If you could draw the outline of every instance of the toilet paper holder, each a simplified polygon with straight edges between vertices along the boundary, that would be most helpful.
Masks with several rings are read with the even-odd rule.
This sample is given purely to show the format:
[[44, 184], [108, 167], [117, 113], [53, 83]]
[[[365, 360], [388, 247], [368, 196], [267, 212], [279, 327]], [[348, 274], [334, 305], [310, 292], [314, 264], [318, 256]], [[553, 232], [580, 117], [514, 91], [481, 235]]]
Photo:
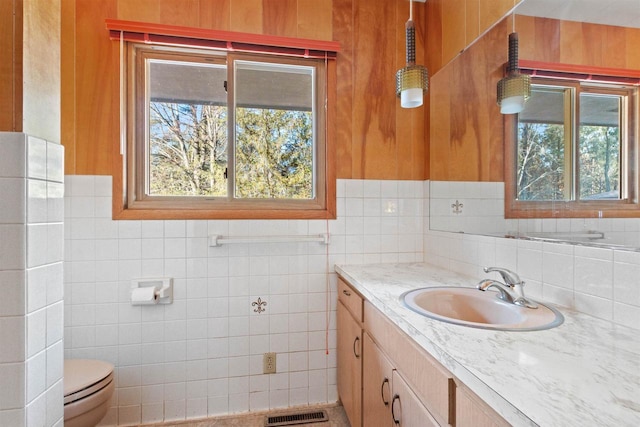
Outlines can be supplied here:
[[[173, 278], [145, 278], [143, 279], [136, 279], [132, 281], [131, 288], [131, 301], [132, 305], [168, 304], [172, 303], [173, 299]], [[153, 288], [153, 293], [151, 290], [147, 290], [147, 288]]]

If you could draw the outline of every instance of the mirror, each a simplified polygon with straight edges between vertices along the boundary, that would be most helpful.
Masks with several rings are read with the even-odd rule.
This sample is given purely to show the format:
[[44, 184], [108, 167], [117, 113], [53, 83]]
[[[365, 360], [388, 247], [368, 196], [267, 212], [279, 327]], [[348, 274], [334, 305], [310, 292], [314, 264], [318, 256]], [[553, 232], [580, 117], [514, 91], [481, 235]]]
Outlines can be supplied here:
[[[640, 250], [640, 218], [603, 218], [596, 213], [592, 218], [504, 219], [504, 209], [503, 122], [495, 102], [495, 83], [501, 78], [507, 55], [507, 35], [514, 27], [520, 36], [520, 59], [552, 63], [576, 64], [588, 60], [593, 67], [640, 70], [640, 63], [626, 46], [635, 46], [640, 39], [640, 3], [636, 0], [618, 0], [611, 2], [596, 0], [523, 0], [517, 7], [514, 14], [506, 17], [432, 77], [430, 154], [431, 160], [430, 205], [430, 226], [432, 230], [568, 242], [621, 249]], [[593, 43], [594, 26], [609, 34]]]

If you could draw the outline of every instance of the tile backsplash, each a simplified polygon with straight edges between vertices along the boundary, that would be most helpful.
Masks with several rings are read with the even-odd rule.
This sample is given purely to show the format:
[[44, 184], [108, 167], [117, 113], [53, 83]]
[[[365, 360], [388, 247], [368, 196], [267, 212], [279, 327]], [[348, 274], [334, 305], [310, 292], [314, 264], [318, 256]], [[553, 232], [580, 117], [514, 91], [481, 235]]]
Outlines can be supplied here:
[[0, 132], [0, 289], [2, 293], [0, 304], [0, 426], [61, 426], [63, 422], [63, 209], [64, 204], [63, 163], [64, 150], [61, 145], [21, 133]]
[[[66, 357], [94, 357], [109, 360], [117, 367], [117, 389], [103, 425], [131, 425], [336, 401], [335, 314], [335, 263], [367, 263], [424, 261], [481, 278], [483, 265], [500, 265], [517, 271], [525, 281], [528, 295], [576, 309], [636, 329], [640, 323], [640, 289], [635, 280], [640, 272], [640, 253], [429, 230], [430, 182], [414, 181], [338, 180], [337, 220], [323, 221], [307, 220], [111, 221], [111, 178], [98, 176], [67, 176], [65, 184], [64, 344]], [[131, 306], [129, 297], [132, 278], [173, 277], [175, 303], [165, 306]], [[244, 244], [209, 247], [208, 237], [213, 234], [225, 236], [270, 235], [315, 235], [330, 232], [331, 244], [307, 243]], [[485, 193], [473, 191], [457, 200], [467, 208], [480, 209], [481, 217], [501, 215], [479, 203], [468, 203], [467, 195], [481, 202]], [[262, 353], [277, 352], [277, 374], [262, 375]], [[488, 199], [501, 192], [498, 184], [486, 188]], [[456, 205], [444, 192], [442, 206]]]
[[[103, 425], [131, 425], [336, 401], [335, 308], [336, 301], [334, 264], [423, 261], [424, 182], [392, 181], [338, 180], [338, 219], [329, 221], [289, 220], [111, 221], [111, 178], [98, 176], [66, 176], [65, 189], [65, 357], [107, 359], [117, 367], [117, 389]], [[129, 299], [132, 278], [169, 277], [174, 278], [174, 301], [171, 305], [132, 306]], [[312, 235], [330, 232], [330, 244], [308, 243], [236, 244], [210, 248], [207, 237], [213, 234], [225, 236], [268, 235]], [[277, 352], [277, 374], [262, 375], [262, 355], [266, 352]]]
[[509, 235], [522, 235], [563, 240], [569, 238], [575, 241], [581, 238], [586, 242], [604, 245], [622, 245], [628, 247], [640, 248], [640, 219], [634, 218], [560, 218], [504, 219], [504, 183], [500, 182], [432, 181], [427, 192], [430, 196], [430, 223], [433, 230], [500, 236]]

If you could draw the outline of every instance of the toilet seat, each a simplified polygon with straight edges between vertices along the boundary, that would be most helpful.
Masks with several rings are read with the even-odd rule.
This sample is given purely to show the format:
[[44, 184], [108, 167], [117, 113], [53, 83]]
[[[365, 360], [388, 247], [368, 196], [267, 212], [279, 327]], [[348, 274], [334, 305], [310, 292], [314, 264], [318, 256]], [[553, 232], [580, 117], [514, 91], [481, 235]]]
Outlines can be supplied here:
[[65, 427], [84, 427], [95, 426], [105, 414], [110, 404], [110, 399], [115, 387], [113, 369], [113, 365], [104, 361], [81, 359], [72, 359], [64, 361], [64, 421]]
[[64, 361], [64, 405], [89, 396], [109, 385], [113, 380], [113, 365], [104, 361], [84, 359], [68, 359]]

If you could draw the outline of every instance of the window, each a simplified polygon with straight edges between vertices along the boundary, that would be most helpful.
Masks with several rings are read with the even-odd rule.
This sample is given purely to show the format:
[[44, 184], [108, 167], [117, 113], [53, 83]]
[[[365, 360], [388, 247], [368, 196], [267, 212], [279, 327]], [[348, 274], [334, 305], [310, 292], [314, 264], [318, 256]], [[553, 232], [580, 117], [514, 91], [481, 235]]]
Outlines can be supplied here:
[[324, 58], [315, 51], [281, 48], [261, 49], [245, 44], [235, 49], [228, 41], [221, 50], [218, 43], [212, 48], [186, 46], [181, 41], [175, 44], [122, 42], [124, 86], [121, 96], [126, 97], [126, 148], [123, 152], [123, 179], [122, 204], [114, 209], [114, 217], [123, 218], [335, 218], [335, 178], [330, 146], [331, 132], [328, 122], [332, 116], [333, 98], [329, 92], [335, 67], [324, 53]]
[[596, 84], [584, 81], [533, 78], [531, 97], [520, 114], [507, 118], [506, 151], [507, 166], [506, 171], [507, 217], [601, 217], [616, 212], [638, 208], [637, 201], [636, 139], [634, 129], [636, 123], [635, 88], [618, 84]]

